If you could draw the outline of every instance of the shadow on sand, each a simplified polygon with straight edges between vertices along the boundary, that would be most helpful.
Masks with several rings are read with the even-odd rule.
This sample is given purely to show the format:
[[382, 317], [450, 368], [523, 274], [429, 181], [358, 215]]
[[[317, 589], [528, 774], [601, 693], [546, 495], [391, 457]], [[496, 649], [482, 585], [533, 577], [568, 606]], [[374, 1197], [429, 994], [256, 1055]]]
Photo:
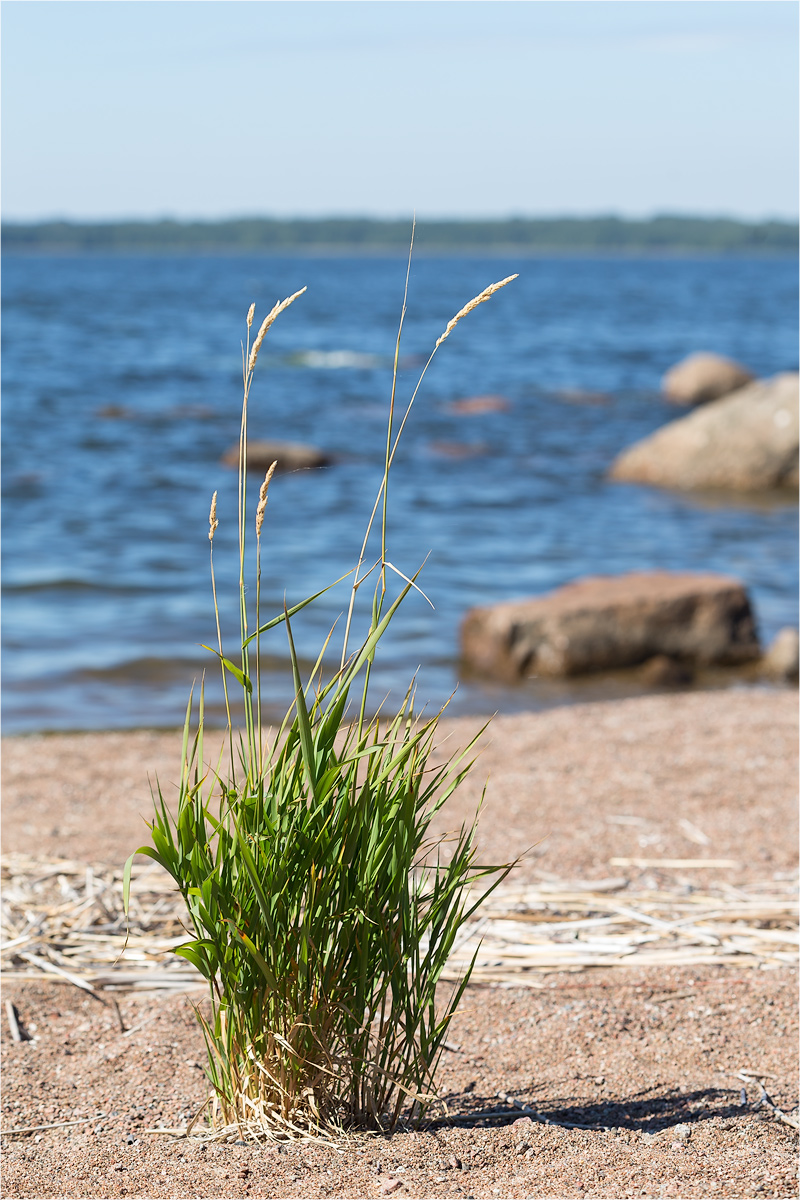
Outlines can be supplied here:
[[[495, 1098], [460, 1094], [444, 1097], [451, 1111], [451, 1116], [433, 1121], [432, 1127], [442, 1128], [453, 1125], [461, 1127], [496, 1127], [530, 1115], [562, 1127], [594, 1129], [623, 1129], [654, 1133], [678, 1124], [690, 1124], [714, 1117], [725, 1118], [741, 1116], [750, 1109], [748, 1104], [741, 1104], [741, 1090], [709, 1088], [688, 1092], [671, 1089], [653, 1094], [650, 1090], [634, 1094], [628, 1099], [619, 1101], [611, 1100], [588, 1104], [579, 1103], [575, 1097], [559, 1097], [548, 1100], [546, 1107], [530, 1104], [528, 1112], [505, 1103], [498, 1104]], [[471, 1111], [463, 1111], [468, 1103]]]

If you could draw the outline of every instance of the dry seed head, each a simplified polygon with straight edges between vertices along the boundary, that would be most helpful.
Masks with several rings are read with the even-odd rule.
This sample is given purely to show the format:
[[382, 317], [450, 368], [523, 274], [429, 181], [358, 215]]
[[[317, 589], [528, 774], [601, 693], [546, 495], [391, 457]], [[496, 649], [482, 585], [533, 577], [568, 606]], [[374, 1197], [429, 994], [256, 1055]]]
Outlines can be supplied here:
[[261, 325], [250, 353], [248, 364], [248, 373], [253, 371], [262, 342], [267, 331], [276, 318], [308, 289], [304, 287], [299, 291], [277, 303], [264, 320]]
[[269, 468], [260, 489], [259, 498], [259, 502], [256, 513], [256, 534], [260, 537], [267, 501], [269, 484], [277, 466], [277, 461], [274, 461]]
[[446, 328], [435, 344], [436, 349], [448, 337], [459, 321], [478, 306], [486, 301], [497, 291], [518, 277], [518, 273], [490, 285], [470, 301], [451, 319]]
[[255, 303], [252, 303], [248, 311], [247, 316], [247, 325], [248, 329], [252, 326], [255, 310]]
[[211, 504], [209, 518], [209, 541], [213, 542], [214, 533], [219, 523], [216, 517], [217, 501], [217, 493], [216, 490], [213, 494]]

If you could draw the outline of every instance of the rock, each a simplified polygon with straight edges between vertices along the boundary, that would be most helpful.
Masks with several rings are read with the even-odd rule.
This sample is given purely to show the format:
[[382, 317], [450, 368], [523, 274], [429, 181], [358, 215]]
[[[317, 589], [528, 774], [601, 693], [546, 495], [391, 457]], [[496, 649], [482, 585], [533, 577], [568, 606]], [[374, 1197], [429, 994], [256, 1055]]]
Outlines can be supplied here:
[[488, 413], [509, 411], [511, 405], [505, 397], [498, 395], [481, 395], [462, 399], [452, 402], [447, 409], [449, 413], [457, 415], [478, 415]]
[[118, 419], [135, 419], [137, 414], [124, 406], [113, 404], [108, 404], [98, 409], [95, 414], [98, 418], [115, 420]]
[[693, 673], [690, 667], [674, 659], [662, 654], [648, 659], [643, 665], [641, 671], [642, 681], [651, 686], [681, 686], [690, 683], [693, 678]]
[[555, 393], [556, 398], [563, 402], [576, 405], [599, 406], [607, 405], [611, 402], [611, 398], [607, 393], [595, 392], [584, 389], [561, 389]]
[[671, 368], [663, 377], [661, 387], [666, 398], [675, 403], [683, 405], [697, 405], [725, 396], [752, 381], [754, 377], [746, 368], [732, 360], [712, 353], [694, 353]]
[[[273, 461], [277, 462], [276, 473], [324, 467], [333, 461], [330, 456], [315, 447], [300, 443], [276, 441], [248, 441], [247, 452], [247, 470], [264, 474]], [[238, 443], [226, 451], [222, 458], [223, 464], [238, 468], [239, 456], [239, 448]]]
[[430, 443], [428, 447], [431, 453], [437, 457], [456, 459], [464, 459], [488, 454], [488, 448], [485, 443], [471, 444], [446, 441], [436, 441]]
[[761, 662], [761, 670], [769, 677], [786, 682], [798, 680], [799, 637], [797, 628], [786, 627], [781, 629], [767, 650]]
[[738, 664], [758, 659], [760, 652], [753, 615], [746, 589], [736, 580], [722, 575], [660, 572], [637, 572], [619, 576], [594, 577], [580, 580], [540, 597], [469, 610], [460, 626], [461, 659], [476, 672], [509, 681], [537, 675], [570, 676], [601, 670], [636, 666], [659, 655], [689, 665]]
[[389, 1177], [388, 1177], [380, 1183], [380, 1191], [381, 1195], [389, 1195], [399, 1190], [404, 1187], [403, 1181]]
[[785, 372], [769, 380], [756, 382], [667, 425], [623, 452], [612, 465], [610, 475], [612, 479], [686, 490], [721, 489], [751, 491], [798, 486], [798, 374]]

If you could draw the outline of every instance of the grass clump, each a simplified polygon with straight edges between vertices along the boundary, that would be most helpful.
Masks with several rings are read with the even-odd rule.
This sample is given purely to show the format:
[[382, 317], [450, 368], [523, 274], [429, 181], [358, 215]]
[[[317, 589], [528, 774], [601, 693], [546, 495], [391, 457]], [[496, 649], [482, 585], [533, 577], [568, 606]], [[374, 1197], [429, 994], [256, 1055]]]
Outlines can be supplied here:
[[[332, 637], [328, 636], [309, 679], [301, 678], [291, 619], [322, 592], [262, 621], [260, 589], [262, 532], [272, 469], [263, 480], [255, 512], [255, 612], [249, 614], [245, 584], [247, 505], [247, 408], [258, 352], [270, 325], [302, 292], [275, 305], [252, 339], [253, 305], [247, 315], [239, 462], [239, 606], [241, 641], [234, 660], [224, 656], [213, 566], [213, 539], [218, 524], [215, 492], [209, 522], [214, 609], [228, 720], [224, 750], [215, 768], [205, 765], [202, 686], [195, 726], [191, 696], [184, 729], [181, 782], [173, 811], [158, 788], [150, 844], [134, 852], [149, 855], [172, 875], [187, 905], [194, 935], [175, 952], [193, 963], [210, 984], [210, 1016], [198, 1012], [208, 1051], [208, 1075], [213, 1091], [209, 1122], [216, 1137], [333, 1137], [346, 1127], [391, 1130], [403, 1114], [418, 1119], [435, 1097], [435, 1071], [450, 1021], [468, 981], [468, 970], [445, 1002], [436, 1002], [436, 986], [460, 928], [480, 902], [469, 891], [474, 882], [491, 874], [490, 891], [505, 871], [475, 863], [475, 823], [447, 839], [431, 837], [431, 821], [469, 770], [471, 747], [435, 768], [429, 760], [440, 713], [425, 720], [415, 716], [413, 683], [396, 713], [387, 718], [371, 714], [368, 696], [371, 667], [379, 642], [418, 576], [406, 577], [386, 558], [387, 503], [391, 463], [420, 385], [438, 347], [461, 318], [509, 280], [490, 286], [458, 313], [437, 342], [399, 423], [395, 419], [398, 359], [408, 285], [407, 275], [388, 412], [384, 469], [351, 582], [339, 666], [326, 682], [321, 669]], [[260, 649], [261, 636], [282, 623], [286, 631], [295, 699], [278, 732], [270, 736], [262, 724]], [[358, 594], [368, 578], [374, 578], [368, 632], [354, 652], [348, 646]], [[243, 731], [235, 735], [230, 686], [242, 694]], [[367, 555], [374, 530], [381, 551], [370, 566]], [[132, 856], [126, 865], [124, 889], [127, 906]]]

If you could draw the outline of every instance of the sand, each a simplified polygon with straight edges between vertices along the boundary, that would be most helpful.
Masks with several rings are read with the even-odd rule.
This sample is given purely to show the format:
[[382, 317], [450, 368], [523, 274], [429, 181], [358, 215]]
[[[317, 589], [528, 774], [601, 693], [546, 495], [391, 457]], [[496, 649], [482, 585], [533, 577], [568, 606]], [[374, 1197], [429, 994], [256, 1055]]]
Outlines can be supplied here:
[[[203, 1045], [188, 996], [121, 995], [122, 1033], [115, 1012], [66, 984], [11, 981], [3, 988], [33, 1040], [13, 1044], [3, 1023], [3, 1130], [92, 1118], [85, 1124], [4, 1138], [2, 1193], [11, 1196], [250, 1196], [667, 1197], [796, 1195], [796, 1134], [763, 1111], [753, 1112], [754, 1086], [742, 1097], [738, 1070], [763, 1072], [773, 1101], [788, 1112], [797, 1105], [797, 989], [794, 969], [632, 967], [545, 975], [539, 989], [469, 987], [441, 1068], [440, 1087], [451, 1112], [463, 1114], [498, 1105], [497, 1092], [509, 1093], [560, 1124], [521, 1123], [349, 1137], [342, 1151], [303, 1147], [208, 1146], [145, 1132], [154, 1126], [178, 1126], [204, 1100]], [[713, 873], [733, 886], [789, 878], [797, 869], [796, 693], [762, 688], [639, 698], [495, 719], [473, 773], [444, 811], [440, 825], [451, 829], [470, 816], [488, 776], [480, 849], [491, 862], [523, 855], [517, 877], [597, 880], [621, 873], [613, 859], [730, 859], [739, 864]], [[4, 851], [118, 864], [147, 837], [141, 814], [149, 814], [148, 772], [168, 790], [177, 773], [179, 734], [143, 732], [4, 738]], [[633, 887], [698, 884], [698, 870], [645, 865], [624, 867]], [[442, 724], [448, 750], [465, 743], [481, 723], [465, 717]]]

